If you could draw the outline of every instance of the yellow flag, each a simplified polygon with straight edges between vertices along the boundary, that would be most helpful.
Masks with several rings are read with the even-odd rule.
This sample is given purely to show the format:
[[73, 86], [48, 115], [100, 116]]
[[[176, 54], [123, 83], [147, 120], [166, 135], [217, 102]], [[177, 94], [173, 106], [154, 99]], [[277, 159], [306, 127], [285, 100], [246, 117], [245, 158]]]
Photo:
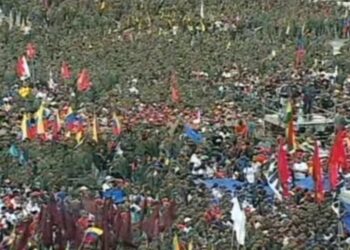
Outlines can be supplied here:
[[69, 106], [66, 114], [66, 117], [74, 112], [73, 111], [73, 110], [71, 106]]
[[177, 234], [176, 233], [173, 239], [173, 250], [180, 250], [180, 246]]
[[104, 1], [103, 0], [100, 6], [100, 10], [104, 10], [106, 7], [106, 2]]
[[93, 118], [92, 125], [92, 131], [93, 129], [92, 133], [93, 133], [92, 139], [96, 142], [98, 142], [98, 138], [97, 125], [97, 119], [95, 113]]
[[44, 121], [44, 111], [45, 111], [43, 103], [42, 103], [39, 108], [37, 112], [36, 111], [37, 125], [37, 134], [45, 134]]
[[76, 133], [76, 138], [77, 144], [81, 144], [83, 141], [83, 133], [84, 132], [80, 131]]
[[188, 250], [193, 250], [193, 240], [191, 240], [188, 245]]
[[22, 136], [22, 140], [24, 140], [28, 138], [28, 123], [27, 125], [28, 119], [27, 114], [23, 114], [23, 116], [21, 124]]
[[206, 31], [206, 27], [202, 19], [200, 22], [201, 31], [204, 32]]

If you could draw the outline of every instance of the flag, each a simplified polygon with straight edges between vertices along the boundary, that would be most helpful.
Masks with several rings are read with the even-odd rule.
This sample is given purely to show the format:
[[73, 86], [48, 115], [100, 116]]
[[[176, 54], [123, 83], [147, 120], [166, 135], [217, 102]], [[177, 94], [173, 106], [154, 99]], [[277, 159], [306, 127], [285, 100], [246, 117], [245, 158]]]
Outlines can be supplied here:
[[36, 111], [37, 127], [37, 134], [40, 135], [45, 134], [44, 117], [45, 109], [43, 103], [42, 103], [39, 108], [37, 112]]
[[323, 171], [321, 165], [319, 153], [319, 148], [317, 142], [315, 142], [315, 145], [314, 152], [312, 160], [313, 164], [313, 176], [315, 187], [315, 200], [319, 203], [320, 203], [324, 200], [324, 196], [323, 177]]
[[346, 131], [339, 131], [336, 136], [330, 153], [329, 162], [329, 172], [331, 188], [335, 190], [338, 185], [339, 170], [342, 166], [345, 170], [347, 167], [346, 153], [344, 143], [344, 139], [346, 135]]
[[178, 238], [177, 234], [175, 234], [173, 238], [173, 250], [181, 250], [181, 249]]
[[288, 185], [289, 177], [289, 171], [288, 164], [287, 153], [284, 145], [281, 143], [279, 148], [278, 157], [278, 168], [280, 181], [282, 188], [283, 192], [283, 196], [288, 197], [289, 195]]
[[77, 82], [77, 87], [78, 91], [85, 92], [90, 90], [92, 85], [90, 77], [90, 74], [88, 70], [87, 69], [83, 69], [79, 75]]
[[179, 86], [173, 85], [172, 84], [171, 92], [172, 96], [172, 100], [174, 103], [178, 103], [181, 102], [181, 98], [180, 93], [178, 87]]
[[189, 138], [194, 142], [197, 144], [201, 144], [202, 143], [204, 139], [202, 135], [198, 132], [186, 125], [185, 128], [185, 136]]
[[177, 77], [175, 72], [173, 72], [171, 76], [171, 94], [172, 100], [174, 103], [178, 103], [181, 102], [181, 98], [180, 91], [178, 85]]
[[57, 111], [55, 116], [55, 120], [53, 124], [53, 137], [54, 139], [58, 139], [58, 137], [62, 127], [62, 122], [59, 115], [59, 111]]
[[100, 11], [101, 11], [105, 10], [106, 6], [106, 4], [105, 0], [102, 0], [101, 4], [100, 5]]
[[92, 124], [92, 129], [93, 131], [92, 130], [93, 135], [92, 138], [97, 144], [98, 140], [98, 128], [96, 115], [94, 113]]
[[26, 54], [29, 60], [33, 60], [36, 56], [36, 48], [35, 44], [31, 43], [28, 43], [26, 47]]
[[200, 15], [201, 19], [204, 19], [204, 5], [203, 0], [201, 0], [200, 11]]
[[125, 243], [132, 244], [133, 239], [132, 230], [131, 213], [129, 210], [128, 212], [122, 213], [122, 226], [120, 232], [120, 237], [121, 241]]
[[26, 249], [28, 247], [26, 247], [28, 243], [29, 239], [31, 235], [31, 228], [30, 228], [32, 221], [33, 220], [29, 219], [21, 225], [23, 228], [20, 233], [21, 237], [19, 241], [16, 245], [15, 249], [18, 250]]
[[73, 110], [71, 106], [70, 105], [67, 109], [66, 116], [65, 117], [69, 116], [69, 115], [73, 114]]
[[264, 174], [267, 181], [268, 185], [273, 192], [275, 196], [278, 200], [282, 201], [282, 196], [280, 192], [279, 192], [277, 187], [279, 183], [278, 172], [279, 171], [276, 171], [269, 176], [268, 176], [265, 174]]
[[80, 116], [80, 115], [73, 113], [69, 113], [71, 114], [67, 115], [65, 119], [66, 129], [73, 133], [77, 133], [83, 129], [83, 125], [84, 121], [83, 117]]
[[297, 147], [295, 131], [293, 117], [293, 113], [292, 106], [291, 102], [288, 102], [286, 109], [285, 117], [286, 131], [286, 135], [288, 146], [290, 149], [294, 149], [294, 151]]
[[28, 117], [27, 127], [28, 125], [28, 138], [31, 139], [32, 139], [36, 138], [37, 134], [37, 124], [36, 120], [32, 118], [30, 120]]
[[25, 56], [21, 56], [18, 60], [16, 69], [18, 77], [23, 81], [24, 80], [31, 77], [30, 72], [27, 62], [27, 61]]
[[77, 145], [80, 145], [83, 141], [83, 131], [81, 130], [79, 130], [76, 134], [75, 140], [76, 138]]
[[90, 234], [88, 233], [94, 234], [98, 236], [101, 236], [103, 234], [103, 230], [97, 227], [91, 227], [86, 230], [86, 234]]
[[63, 80], [67, 80], [71, 79], [72, 75], [71, 71], [70, 66], [67, 62], [63, 62], [61, 66], [61, 77]]
[[292, 150], [296, 150], [297, 148], [296, 136], [294, 124], [293, 118], [292, 120], [290, 120], [287, 126], [286, 131], [286, 136], [287, 140], [288, 148]]
[[198, 110], [196, 114], [196, 119], [194, 120], [193, 121], [194, 124], [200, 124], [201, 122], [201, 112]]
[[171, 201], [169, 205], [166, 209], [162, 214], [162, 219], [164, 230], [167, 230], [171, 228], [176, 218], [176, 216], [177, 206], [175, 201]]
[[153, 211], [152, 215], [147, 219], [141, 222], [142, 231], [144, 231], [147, 236], [148, 240], [152, 240], [157, 239], [160, 233], [159, 222], [160, 217], [159, 215], [160, 209], [160, 205], [157, 205]]
[[237, 197], [234, 197], [232, 201], [233, 205], [231, 212], [231, 218], [234, 223], [233, 228], [233, 229], [236, 233], [236, 238], [237, 242], [241, 245], [245, 245], [246, 227], [245, 229], [246, 223], [246, 218], [244, 210], [242, 210]]
[[113, 114], [113, 133], [114, 135], [119, 136], [121, 133], [121, 125], [118, 118], [114, 112]]
[[24, 140], [28, 138], [28, 118], [27, 114], [23, 114], [21, 125], [22, 135], [22, 140]]
[[189, 242], [187, 250], [193, 250], [194, 249], [193, 245], [193, 241], [192, 238], [190, 242]]
[[284, 119], [285, 124], [289, 124], [290, 121], [293, 120], [293, 114], [292, 105], [290, 101], [289, 101], [286, 107], [285, 120]]

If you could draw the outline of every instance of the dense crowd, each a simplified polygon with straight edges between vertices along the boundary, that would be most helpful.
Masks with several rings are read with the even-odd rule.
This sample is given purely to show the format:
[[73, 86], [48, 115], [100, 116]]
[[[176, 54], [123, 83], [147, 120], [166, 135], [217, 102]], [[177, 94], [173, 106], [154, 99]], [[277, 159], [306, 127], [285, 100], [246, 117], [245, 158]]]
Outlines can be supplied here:
[[[112, 0], [90, 1], [13, 1], [1, 1], [0, 24], [0, 155], [1, 183], [0, 196], [0, 249], [171, 249], [178, 250], [239, 248], [252, 249], [347, 249], [350, 245], [348, 214], [346, 207], [348, 191], [348, 98], [350, 83], [348, 62], [350, 23], [346, 3], [327, 1], [292, 1], [272, 0], [254, 1], [122, 1]], [[312, 120], [316, 113], [335, 121], [325, 126], [306, 128], [302, 124]], [[279, 126], [270, 126], [263, 118], [272, 112], [278, 115]]]

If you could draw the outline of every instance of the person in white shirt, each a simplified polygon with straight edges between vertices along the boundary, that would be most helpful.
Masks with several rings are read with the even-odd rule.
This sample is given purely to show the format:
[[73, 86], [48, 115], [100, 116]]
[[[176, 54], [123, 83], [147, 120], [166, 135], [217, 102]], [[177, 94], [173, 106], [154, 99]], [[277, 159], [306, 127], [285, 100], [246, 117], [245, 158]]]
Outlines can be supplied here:
[[247, 183], [253, 184], [255, 181], [255, 176], [256, 170], [252, 167], [254, 166], [250, 166], [245, 168], [244, 168], [243, 172], [244, 172], [246, 180], [249, 182]]
[[306, 178], [309, 170], [308, 166], [306, 162], [301, 161], [301, 159], [297, 159], [295, 163], [293, 165], [294, 178], [297, 180], [298, 180]]

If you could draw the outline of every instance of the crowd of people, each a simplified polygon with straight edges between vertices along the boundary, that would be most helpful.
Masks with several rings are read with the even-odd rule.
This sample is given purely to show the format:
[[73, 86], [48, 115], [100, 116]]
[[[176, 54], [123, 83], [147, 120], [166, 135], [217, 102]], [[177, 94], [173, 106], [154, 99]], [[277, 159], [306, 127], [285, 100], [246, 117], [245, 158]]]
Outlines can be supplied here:
[[[348, 99], [350, 79], [347, 57], [350, 26], [347, 5], [340, 2], [263, 0], [259, 1], [137, 1], [91, 0], [71, 1], [11, 1], [1, 1], [0, 12], [0, 155], [0, 249], [187, 249], [348, 249], [350, 242], [350, 214], [346, 208], [348, 191]], [[304, 128], [303, 123], [312, 121], [315, 113], [335, 121], [320, 127]], [[264, 118], [269, 111], [278, 116], [278, 126], [270, 126]]]

